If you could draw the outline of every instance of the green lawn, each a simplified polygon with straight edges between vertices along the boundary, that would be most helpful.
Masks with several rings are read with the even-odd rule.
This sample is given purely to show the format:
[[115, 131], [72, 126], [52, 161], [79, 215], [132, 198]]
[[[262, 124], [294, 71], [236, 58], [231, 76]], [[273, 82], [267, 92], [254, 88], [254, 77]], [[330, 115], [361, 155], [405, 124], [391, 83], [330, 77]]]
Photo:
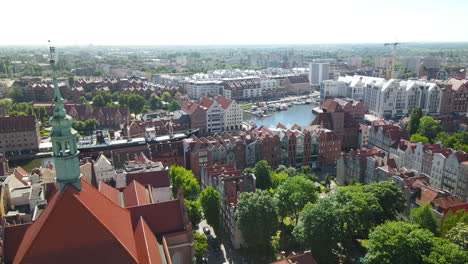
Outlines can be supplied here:
[[241, 105], [241, 109], [246, 110], [251, 108], [253, 104], [248, 104], [244, 105]]

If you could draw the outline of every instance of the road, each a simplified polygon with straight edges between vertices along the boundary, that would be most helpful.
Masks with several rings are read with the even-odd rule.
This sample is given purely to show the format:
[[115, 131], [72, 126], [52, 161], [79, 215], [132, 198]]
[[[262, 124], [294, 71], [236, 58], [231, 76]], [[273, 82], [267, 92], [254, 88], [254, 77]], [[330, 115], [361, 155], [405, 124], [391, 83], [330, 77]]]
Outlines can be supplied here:
[[[235, 264], [243, 264], [247, 262], [242, 262], [237, 252], [233, 250], [228, 240], [225, 236], [217, 236], [214, 231], [213, 228], [206, 223], [206, 220], [203, 220], [200, 224], [196, 232], [203, 233], [203, 227], [209, 227], [211, 233], [212, 239], [208, 241], [209, 246], [208, 259], [208, 264], [222, 264], [226, 263]], [[221, 251], [216, 252], [216, 251], [212, 249], [214, 244], [216, 244], [220, 242], [220, 247]]]

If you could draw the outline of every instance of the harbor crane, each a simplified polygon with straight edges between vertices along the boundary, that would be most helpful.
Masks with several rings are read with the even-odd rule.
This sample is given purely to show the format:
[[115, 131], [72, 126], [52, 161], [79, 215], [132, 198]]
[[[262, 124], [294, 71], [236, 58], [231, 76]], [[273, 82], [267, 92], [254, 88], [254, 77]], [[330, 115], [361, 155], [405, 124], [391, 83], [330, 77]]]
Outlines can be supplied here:
[[400, 42], [395, 42], [391, 43], [384, 43], [384, 46], [393, 46], [392, 56], [386, 70], [386, 74], [385, 76], [387, 80], [391, 78], [392, 73], [394, 66], [394, 62], [396, 58], [396, 52], [397, 46], [403, 44]]

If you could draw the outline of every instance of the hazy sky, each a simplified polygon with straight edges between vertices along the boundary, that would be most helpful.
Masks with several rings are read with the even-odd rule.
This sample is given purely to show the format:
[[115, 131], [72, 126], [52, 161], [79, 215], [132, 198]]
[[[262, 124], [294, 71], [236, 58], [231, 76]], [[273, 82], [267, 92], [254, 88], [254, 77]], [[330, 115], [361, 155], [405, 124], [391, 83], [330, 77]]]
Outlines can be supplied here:
[[38, 44], [45, 44], [49, 38], [57, 45], [120, 45], [124, 44], [147, 45], [261, 44], [295, 44], [338, 43], [435, 41], [468, 41], [468, 22], [465, 17], [468, 6], [468, 0], [284, 0], [280, 1], [272, 0], [130, 0], [82, 0], [78, 1], [56, 0], [2, 0], [0, 4], [0, 45], [19, 44], [23, 45]]

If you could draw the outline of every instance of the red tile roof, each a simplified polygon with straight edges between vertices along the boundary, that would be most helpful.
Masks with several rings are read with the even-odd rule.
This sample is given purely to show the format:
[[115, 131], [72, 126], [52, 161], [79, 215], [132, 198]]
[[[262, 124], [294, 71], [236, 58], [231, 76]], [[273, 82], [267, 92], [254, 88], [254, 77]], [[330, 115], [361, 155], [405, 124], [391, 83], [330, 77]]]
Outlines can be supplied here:
[[159, 249], [159, 245], [154, 235], [142, 217], [141, 216], [135, 231], [135, 240], [137, 248], [139, 260], [139, 264], [160, 264], [164, 263], [162, 259], [162, 253]]
[[461, 203], [463, 204], [459, 204], [449, 207], [451, 208], [445, 209], [447, 210], [443, 213], [445, 214], [449, 211], [451, 211], [455, 213], [456, 212], [459, 210], [463, 210], [468, 211], [468, 203]]
[[285, 127], [282, 123], [278, 123], [276, 127], [282, 129], [286, 129], [286, 125]]
[[186, 102], [185, 100], [181, 108], [183, 110], [189, 114], [192, 114], [199, 106], [198, 104], [187, 100]]
[[118, 190], [107, 184], [101, 181], [99, 183], [99, 192], [100, 192], [106, 197], [110, 200], [112, 201], [116, 204], [120, 206], [119, 197], [119, 190]]
[[146, 188], [142, 185], [136, 181], [134, 180], [124, 189], [123, 193], [125, 201], [125, 206], [128, 207], [149, 204], [150, 202], [146, 193]]
[[57, 193], [38, 219], [28, 229], [18, 250], [14, 263], [105, 263], [138, 263], [136, 245], [129, 211], [125, 210], [108, 199], [88, 183], [82, 180], [83, 191], [79, 191], [68, 185], [62, 193]]
[[417, 203], [420, 204], [430, 203], [434, 201], [436, 199], [447, 196], [450, 196], [450, 194], [439, 190], [432, 186], [429, 185], [420, 187], [420, 195], [416, 200]]
[[145, 186], [150, 185], [155, 188], [164, 187], [169, 187], [170, 185], [169, 171], [167, 170], [164, 170], [160, 171], [152, 171], [136, 172], [128, 173], [127, 176], [127, 185], [134, 181], [134, 180]]
[[433, 200], [432, 203], [434, 205], [439, 207], [443, 209], [443, 211], [447, 210], [447, 209], [456, 205], [463, 204], [462, 200], [457, 196], [447, 196], [439, 198]]
[[171, 232], [179, 230], [184, 230], [185, 227], [182, 216], [182, 209], [179, 200], [171, 200], [171, 201], [149, 204], [140, 206], [130, 207], [126, 208], [131, 212], [133, 226], [137, 226], [138, 223], [141, 216], [144, 218], [153, 232], [162, 233]]
[[216, 101], [223, 109], [227, 109], [234, 101], [230, 99], [226, 98], [222, 96], [218, 96], [216, 99]]
[[17, 225], [9, 226], [5, 227], [5, 234], [4, 241], [6, 241], [6, 243], [4, 243], [4, 255], [5, 253], [3, 260], [7, 262], [8, 263], [13, 262], [14, 258], [15, 257], [21, 242], [27, 230], [31, 225], [33, 223], [28, 223], [26, 224]]
[[148, 159], [144, 153], [142, 152], [141, 152], [136, 159], [131, 162], [134, 164], [143, 164], [152, 163], [152, 161]]
[[200, 101], [200, 105], [205, 108], [208, 109], [211, 107], [214, 102], [215, 101], [209, 98], [203, 97]]

